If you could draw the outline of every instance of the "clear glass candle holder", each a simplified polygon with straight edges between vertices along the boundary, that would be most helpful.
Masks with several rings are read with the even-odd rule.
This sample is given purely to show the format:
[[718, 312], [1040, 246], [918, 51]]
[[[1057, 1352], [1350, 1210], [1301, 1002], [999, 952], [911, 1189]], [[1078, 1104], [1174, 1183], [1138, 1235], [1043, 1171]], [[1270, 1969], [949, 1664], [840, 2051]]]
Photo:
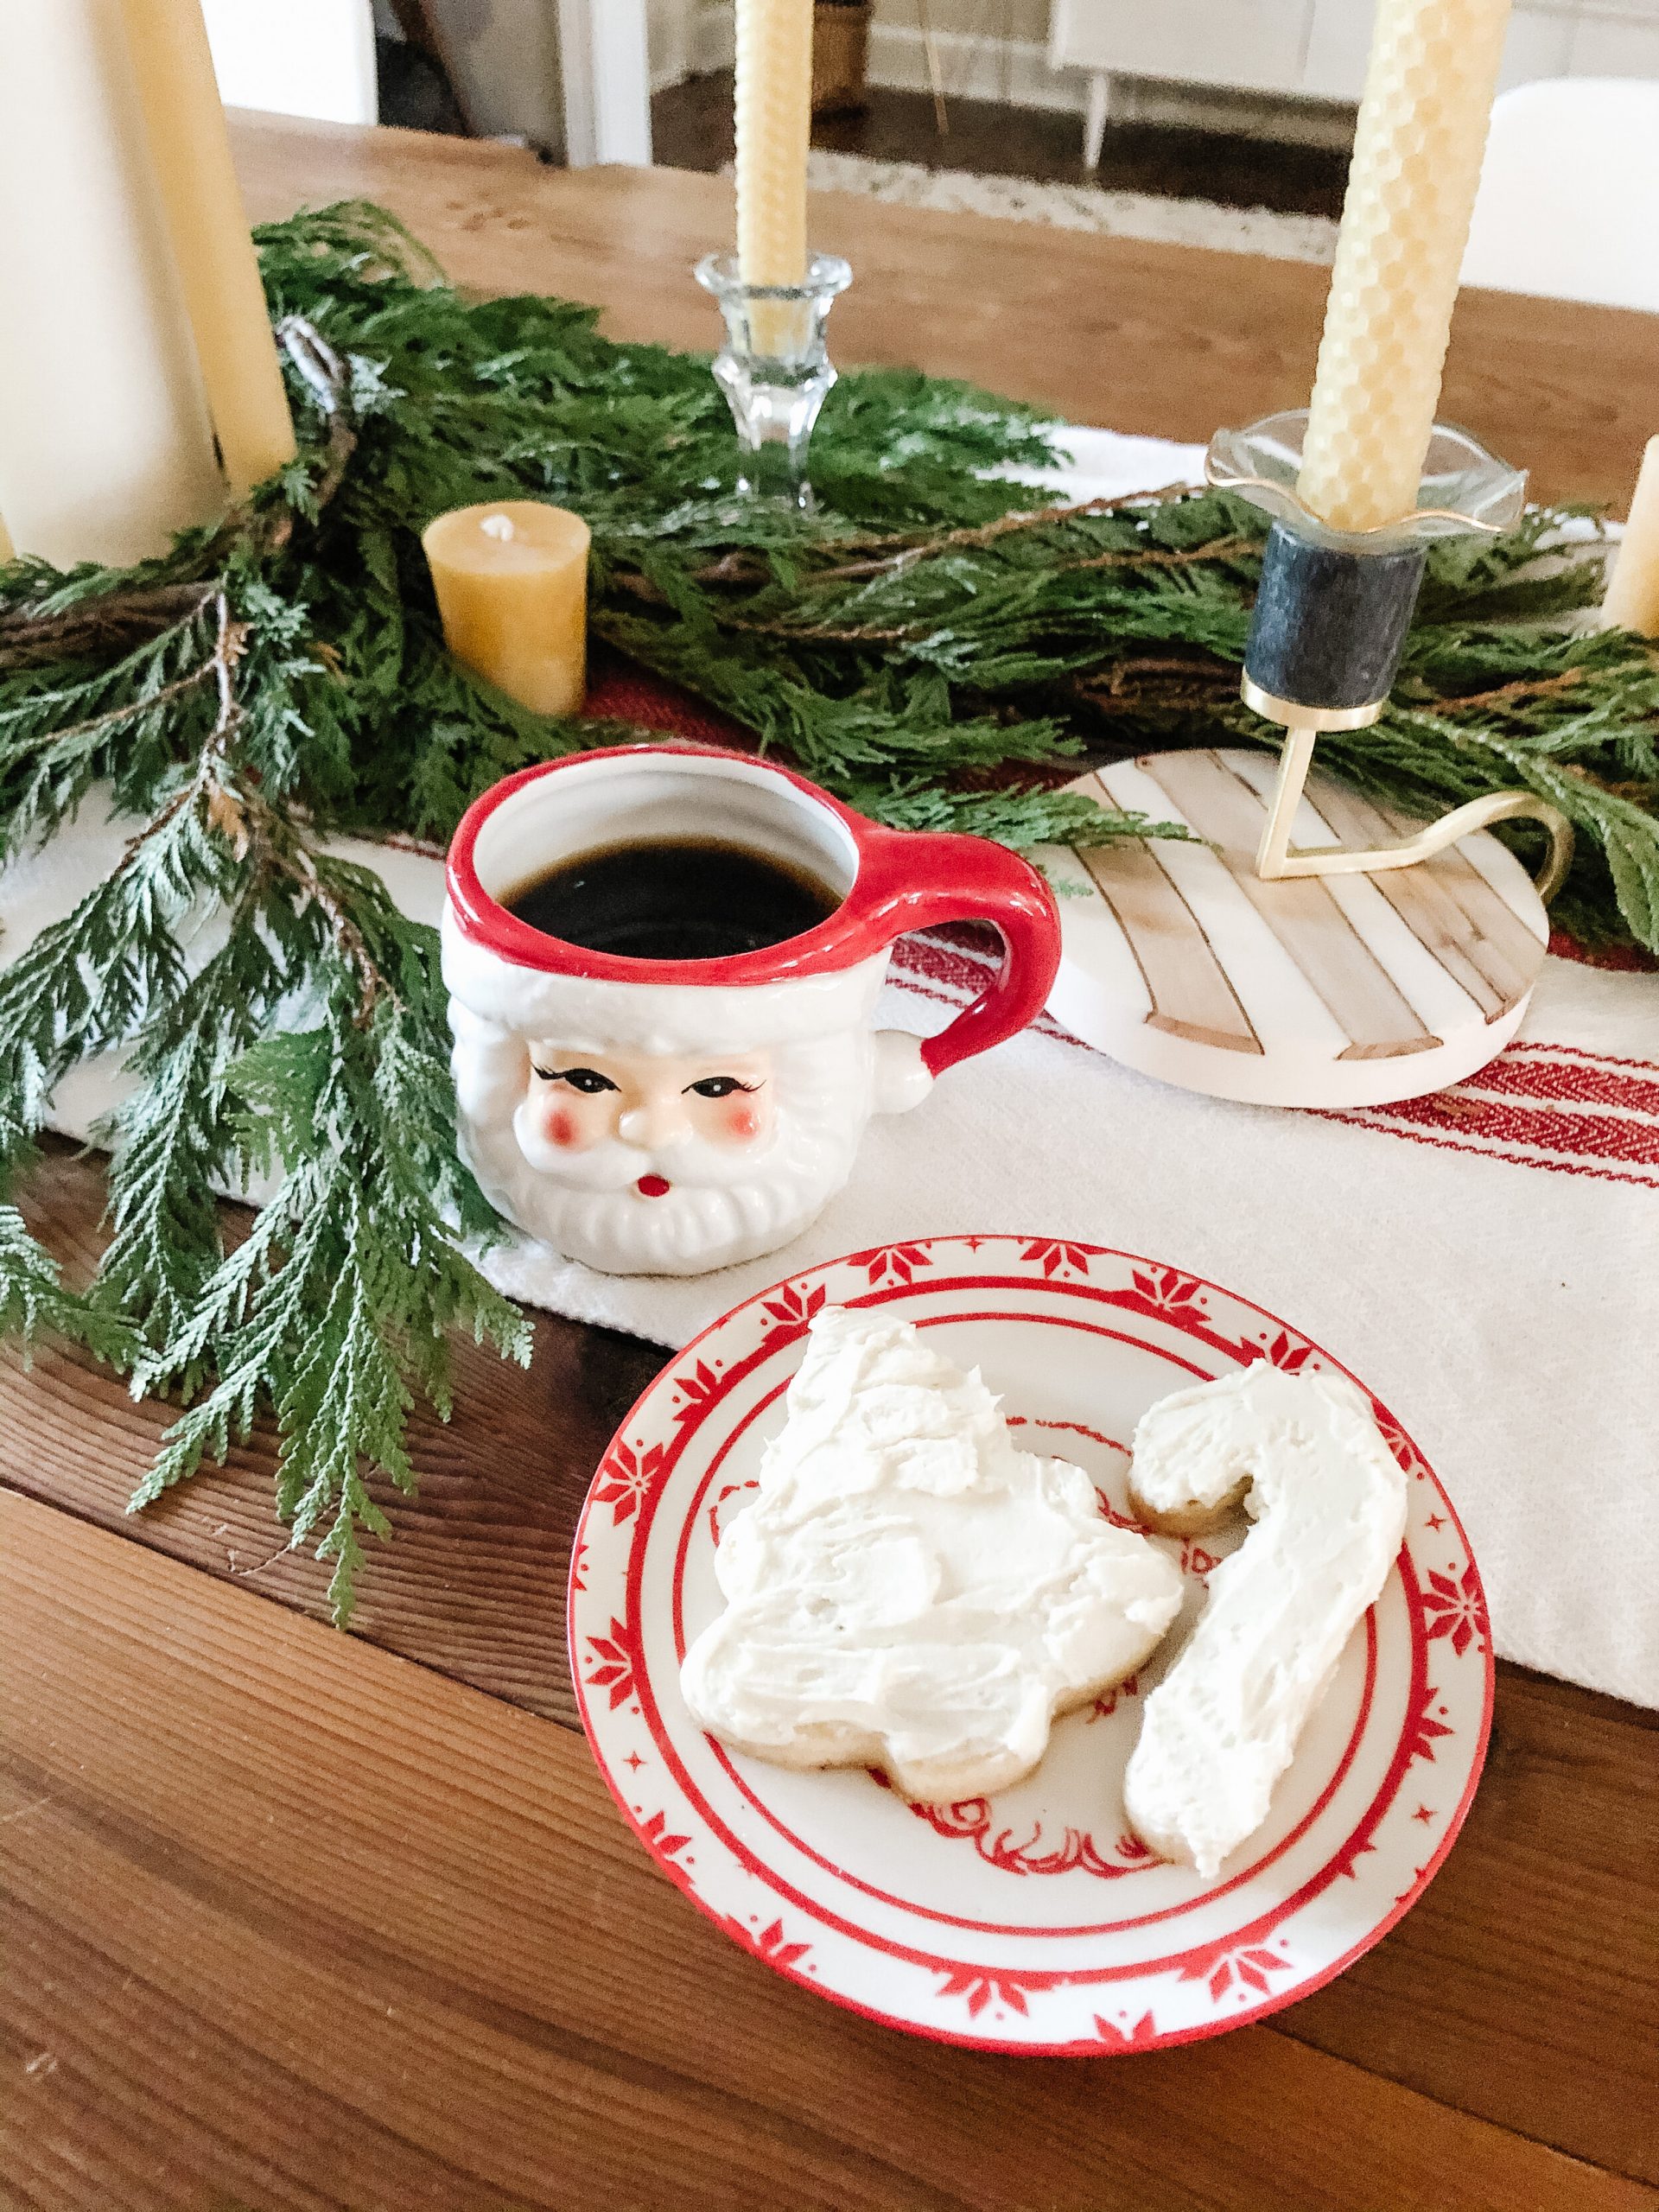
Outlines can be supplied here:
[[1361, 533], [1334, 529], [1306, 508], [1297, 492], [1309, 411], [1305, 408], [1281, 411], [1243, 429], [1221, 429], [1211, 440], [1206, 461], [1206, 480], [1217, 488], [1232, 491], [1313, 542], [1365, 553], [1473, 531], [1497, 532], [1513, 525], [1524, 508], [1526, 474], [1491, 454], [1470, 433], [1452, 423], [1435, 423], [1424, 462], [1414, 512]]
[[696, 264], [696, 277], [718, 302], [726, 327], [726, 341], [712, 368], [730, 407], [743, 459], [739, 489], [750, 494], [780, 499], [807, 512], [814, 504], [807, 468], [810, 440], [820, 410], [836, 378], [825, 346], [824, 325], [834, 301], [852, 280], [849, 263], [833, 255], [813, 255], [801, 285], [756, 285], [743, 283], [734, 255], [710, 255]]

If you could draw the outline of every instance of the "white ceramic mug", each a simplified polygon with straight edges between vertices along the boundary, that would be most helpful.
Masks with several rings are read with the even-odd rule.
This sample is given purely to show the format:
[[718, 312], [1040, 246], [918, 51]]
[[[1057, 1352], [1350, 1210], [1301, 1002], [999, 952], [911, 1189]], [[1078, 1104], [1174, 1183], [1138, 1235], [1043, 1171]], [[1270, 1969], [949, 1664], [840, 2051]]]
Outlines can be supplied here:
[[[1058, 917], [1041, 875], [1010, 851], [976, 837], [900, 832], [870, 823], [798, 776], [756, 758], [711, 748], [668, 743], [589, 753], [538, 765], [502, 781], [468, 809], [450, 846], [442, 938], [462, 1154], [492, 1204], [520, 1229], [558, 1254], [608, 1272], [694, 1274], [762, 1255], [792, 1240], [846, 1183], [868, 1116], [915, 1106], [943, 1070], [1022, 1028], [1044, 1006], [1058, 962]], [[808, 874], [841, 894], [829, 918], [802, 934], [753, 951], [703, 960], [645, 960], [586, 950], [538, 931], [502, 903], [560, 861], [630, 841], [700, 839], [737, 844]], [[969, 917], [991, 920], [1004, 937], [1004, 962], [987, 991], [935, 1038], [871, 1030], [870, 1015], [897, 938], [915, 928]]]

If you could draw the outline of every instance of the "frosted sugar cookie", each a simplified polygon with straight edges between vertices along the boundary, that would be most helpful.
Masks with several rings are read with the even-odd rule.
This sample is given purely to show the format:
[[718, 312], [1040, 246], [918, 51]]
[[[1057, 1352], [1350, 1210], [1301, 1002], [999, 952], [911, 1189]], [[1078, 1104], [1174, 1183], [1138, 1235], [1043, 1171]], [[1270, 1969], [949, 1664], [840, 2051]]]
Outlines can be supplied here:
[[1255, 1524], [1241, 1548], [1211, 1572], [1205, 1608], [1170, 1672], [1149, 1695], [1125, 1778], [1125, 1802], [1133, 1827], [1160, 1854], [1213, 1877], [1224, 1858], [1260, 1826], [1306, 1720], [1326, 1688], [1351, 1631], [1379, 1595], [1403, 1539], [1407, 1481], [1358, 1389], [1334, 1373], [1288, 1374], [1262, 1361], [1157, 1402], [1136, 1427], [1129, 1479], [1132, 1503], [1148, 1525], [1185, 1534], [1214, 1527], [1241, 1499]]
[[1179, 1571], [1155, 1544], [1103, 1518], [1094, 1485], [1076, 1465], [1020, 1452], [978, 1371], [965, 1374], [912, 1326], [830, 1306], [814, 1320], [805, 1359], [788, 1389], [788, 1422], [764, 1455], [756, 1499], [729, 1524], [715, 1559], [727, 1609], [690, 1646], [681, 1675], [685, 1701], [699, 1724], [733, 1746], [790, 1766], [880, 1764], [908, 1796], [951, 1802], [1015, 1783], [1042, 1758], [1054, 1715], [1087, 1701], [1138, 1668], [1173, 1621], [1182, 1597]]

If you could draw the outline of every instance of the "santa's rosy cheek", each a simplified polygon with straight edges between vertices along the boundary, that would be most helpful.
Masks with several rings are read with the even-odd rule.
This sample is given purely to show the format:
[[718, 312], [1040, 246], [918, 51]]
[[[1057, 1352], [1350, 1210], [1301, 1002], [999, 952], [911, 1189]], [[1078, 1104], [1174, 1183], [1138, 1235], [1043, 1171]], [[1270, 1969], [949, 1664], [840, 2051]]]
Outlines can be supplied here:
[[550, 1142], [561, 1148], [567, 1148], [576, 1143], [577, 1133], [571, 1114], [561, 1108], [555, 1108], [548, 1113], [544, 1124], [545, 1135]]
[[760, 1129], [759, 1110], [750, 1103], [742, 1100], [728, 1109], [726, 1119], [726, 1129], [728, 1139], [734, 1143], [746, 1143], [753, 1140]]

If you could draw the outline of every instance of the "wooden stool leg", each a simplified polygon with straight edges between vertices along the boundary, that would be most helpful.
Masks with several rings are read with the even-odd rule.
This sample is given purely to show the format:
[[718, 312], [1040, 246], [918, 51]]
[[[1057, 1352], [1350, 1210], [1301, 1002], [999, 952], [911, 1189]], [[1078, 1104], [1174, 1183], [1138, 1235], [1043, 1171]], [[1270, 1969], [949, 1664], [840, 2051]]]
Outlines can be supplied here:
[[1106, 73], [1096, 73], [1090, 79], [1084, 121], [1084, 158], [1085, 167], [1091, 170], [1097, 168], [1101, 160], [1110, 105], [1110, 78]]

